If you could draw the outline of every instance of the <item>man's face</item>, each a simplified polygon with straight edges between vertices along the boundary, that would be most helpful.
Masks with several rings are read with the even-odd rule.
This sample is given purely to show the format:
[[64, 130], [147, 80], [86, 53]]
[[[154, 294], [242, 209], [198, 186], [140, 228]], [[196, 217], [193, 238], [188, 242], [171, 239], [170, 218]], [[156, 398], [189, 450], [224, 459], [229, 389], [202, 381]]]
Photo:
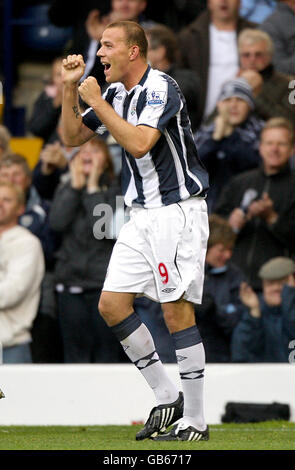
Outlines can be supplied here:
[[265, 69], [271, 62], [271, 57], [268, 51], [268, 47], [266, 41], [259, 41], [259, 42], [252, 44], [245, 43], [240, 46], [240, 51], [239, 51], [241, 70], [253, 70], [259, 72]]
[[270, 306], [278, 306], [282, 303], [282, 299], [281, 295], [283, 287], [288, 281], [288, 277], [278, 280], [263, 280], [263, 295], [266, 303]]
[[2, 168], [0, 168], [0, 181], [5, 182], [10, 182], [11, 184], [19, 186], [24, 191], [26, 191], [29, 187], [31, 183], [31, 179], [25, 172], [21, 166], [22, 165], [15, 164], [10, 165], [12, 166], [2, 166]]
[[233, 126], [237, 126], [244, 122], [247, 118], [250, 111], [250, 106], [246, 101], [241, 98], [237, 97], [231, 97], [218, 103], [217, 108], [221, 111], [222, 109], [226, 111], [228, 118], [229, 123]]
[[114, 15], [117, 20], [137, 20], [139, 15], [143, 12], [146, 6], [146, 0], [112, 0], [112, 11]]
[[98, 51], [97, 54], [104, 66], [105, 80], [106, 78], [107, 83], [124, 82], [124, 77], [129, 73], [130, 55], [130, 48], [126, 43], [126, 34], [123, 28], [107, 28], [102, 35], [101, 43], [101, 47]]
[[18, 218], [23, 212], [24, 208], [20, 205], [18, 201], [16, 192], [11, 188], [4, 186], [0, 187], [0, 226], [11, 225], [14, 221], [16, 225]]
[[82, 145], [78, 154], [82, 164], [84, 176], [88, 176], [91, 172], [95, 163], [96, 163], [96, 167], [101, 171], [100, 175], [106, 169], [107, 159], [103, 148], [92, 144], [92, 142], [88, 142]]
[[226, 246], [222, 243], [218, 243], [209, 248], [207, 252], [206, 261], [209, 264], [214, 267], [221, 267], [225, 266], [227, 262], [228, 262], [232, 255], [232, 248]]
[[261, 155], [266, 173], [269, 174], [278, 172], [280, 169], [284, 167], [291, 157], [294, 151], [294, 148], [291, 142], [291, 138], [290, 133], [287, 129], [283, 128], [274, 128], [268, 129], [262, 132], [259, 150]]
[[240, 4], [240, 0], [208, 0], [208, 8], [211, 14], [212, 18], [220, 21], [224, 21], [234, 19], [238, 17], [238, 15]]

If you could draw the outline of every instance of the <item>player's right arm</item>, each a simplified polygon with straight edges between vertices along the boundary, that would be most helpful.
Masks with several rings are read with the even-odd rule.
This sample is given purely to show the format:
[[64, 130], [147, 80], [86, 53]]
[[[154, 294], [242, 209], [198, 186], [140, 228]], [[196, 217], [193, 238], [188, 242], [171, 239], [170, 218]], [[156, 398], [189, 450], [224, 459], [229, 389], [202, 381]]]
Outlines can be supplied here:
[[85, 64], [82, 55], [70, 55], [65, 59], [63, 60], [62, 67], [63, 92], [62, 111], [62, 128], [64, 144], [68, 146], [80, 146], [96, 134], [83, 124], [79, 104], [79, 99], [78, 90], [79, 82], [85, 71]]

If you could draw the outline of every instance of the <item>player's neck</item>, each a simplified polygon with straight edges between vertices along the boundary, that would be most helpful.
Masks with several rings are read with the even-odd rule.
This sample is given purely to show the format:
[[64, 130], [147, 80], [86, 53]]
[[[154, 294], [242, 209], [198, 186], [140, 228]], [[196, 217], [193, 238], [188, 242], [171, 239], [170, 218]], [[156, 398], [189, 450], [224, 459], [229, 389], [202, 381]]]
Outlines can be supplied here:
[[140, 62], [140, 63], [136, 65], [134, 63], [134, 66], [126, 76], [122, 82], [126, 90], [128, 91], [130, 90], [140, 82], [148, 67], [148, 64], [145, 62]]

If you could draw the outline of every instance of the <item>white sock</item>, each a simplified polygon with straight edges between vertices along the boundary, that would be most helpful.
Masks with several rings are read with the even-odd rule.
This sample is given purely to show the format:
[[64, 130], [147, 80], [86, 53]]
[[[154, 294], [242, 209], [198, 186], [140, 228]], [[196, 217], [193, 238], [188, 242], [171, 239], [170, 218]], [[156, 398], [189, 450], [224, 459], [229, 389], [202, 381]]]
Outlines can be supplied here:
[[181, 380], [184, 396], [184, 414], [181, 422], [187, 426], [192, 426], [201, 431], [206, 430], [206, 425], [204, 416], [203, 399], [204, 374], [205, 360], [205, 354], [203, 344], [201, 340], [199, 332], [196, 325], [171, 335], [173, 336], [175, 343], [176, 355], [178, 363]]
[[146, 325], [142, 322], [135, 312], [130, 315], [130, 316], [117, 325], [111, 328], [122, 345], [127, 355], [140, 371], [153, 391], [158, 405], [172, 403], [178, 398], [179, 392], [168, 376], [166, 371], [156, 351], [153, 339]]

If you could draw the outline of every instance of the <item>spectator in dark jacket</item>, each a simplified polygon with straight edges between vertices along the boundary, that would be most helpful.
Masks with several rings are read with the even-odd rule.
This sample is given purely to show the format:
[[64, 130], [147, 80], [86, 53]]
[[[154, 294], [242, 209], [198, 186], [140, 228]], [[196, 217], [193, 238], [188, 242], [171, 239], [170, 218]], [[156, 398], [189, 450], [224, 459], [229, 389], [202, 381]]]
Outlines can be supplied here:
[[40, 154], [39, 160], [33, 171], [33, 184], [37, 189], [42, 198], [50, 201], [52, 200], [56, 189], [60, 182], [62, 176], [69, 171], [68, 163], [74, 156], [79, 151], [79, 147], [68, 147], [64, 145], [62, 131], [61, 120], [59, 120], [56, 131], [57, 131], [57, 139], [51, 143], [47, 143], [43, 148]]
[[171, 28], [161, 24], [160, 24], [148, 29], [146, 33], [148, 41], [148, 60], [152, 68], [159, 70], [168, 74], [177, 82], [186, 100], [187, 107], [192, 126], [192, 130], [194, 131], [199, 127], [200, 123], [198, 119], [200, 98], [200, 81], [196, 73], [191, 70], [182, 68], [177, 65], [179, 61], [178, 54], [178, 46], [177, 37]]
[[244, 76], [251, 86], [255, 101], [255, 108], [257, 113], [262, 119], [266, 120], [272, 117], [284, 117], [292, 122], [293, 126], [295, 125], [295, 118], [294, 105], [289, 98], [290, 92], [289, 85], [290, 77], [277, 71], [272, 63], [273, 57], [274, 46], [270, 37], [266, 32], [255, 29], [245, 29], [240, 34], [238, 39], [240, 62], [240, 67], [239, 76]]
[[250, 85], [242, 78], [227, 81], [222, 87], [218, 102], [216, 115], [211, 123], [207, 125], [203, 125], [195, 135], [195, 138], [198, 149], [199, 155], [209, 173], [210, 185], [207, 201], [209, 212], [214, 212], [214, 207], [221, 191], [231, 177], [245, 171], [256, 167], [260, 164], [259, 145], [259, 138], [263, 123], [256, 115], [254, 111], [254, 102]]
[[266, 123], [261, 133], [260, 144], [260, 154], [262, 158], [262, 166], [256, 169], [248, 171], [232, 178], [221, 194], [215, 212], [227, 219], [231, 226], [237, 233], [237, 237], [233, 254], [233, 261], [245, 272], [252, 287], [256, 290], [261, 290], [261, 280], [256, 276], [262, 264], [274, 257], [287, 255], [292, 257], [295, 251], [294, 238], [295, 198], [295, 173], [291, 171], [289, 164], [290, 159], [294, 151], [294, 130], [290, 122], [283, 118], [273, 118]]
[[51, 207], [50, 220], [52, 228], [62, 234], [62, 243], [57, 255], [57, 260], [55, 270], [55, 278], [58, 300], [58, 311], [64, 350], [64, 361], [68, 363], [113, 362], [120, 362], [121, 347], [104, 321], [97, 313], [97, 307], [100, 294], [106, 274], [107, 267], [114, 243], [113, 239], [104, 237], [94, 236], [94, 225], [96, 221], [94, 214], [94, 208], [99, 204], [107, 204], [109, 208], [115, 209], [116, 197], [119, 190], [113, 179], [112, 161], [105, 142], [97, 136], [81, 146], [79, 152], [70, 163], [69, 181], [62, 183], [57, 190]]
[[278, 257], [270, 260], [261, 267], [259, 274], [263, 284], [263, 293], [259, 296], [245, 283], [242, 284], [240, 293], [244, 308], [243, 316], [234, 330], [232, 338], [232, 358], [234, 362], [287, 362], [289, 357], [291, 344], [295, 337], [295, 282], [294, 278], [295, 268], [295, 264], [293, 260], [283, 257]]
[[239, 67], [239, 59], [237, 43], [237, 35], [245, 28], [255, 27], [255, 25], [239, 16], [239, 0], [226, 1], [214, 0], [207, 1], [207, 9], [200, 14], [195, 20], [181, 31], [179, 35], [179, 43], [181, 58], [181, 65], [195, 72], [200, 79], [201, 83], [201, 88], [199, 112], [199, 120], [201, 121], [211, 115], [216, 105], [216, 102], [219, 95], [221, 86], [225, 81], [234, 77], [238, 71]]
[[72, 148], [70, 152], [67, 152], [64, 146], [60, 142], [56, 141], [56, 142], [45, 145], [40, 154], [39, 160], [33, 171], [33, 182], [39, 193], [45, 200], [52, 200], [56, 189], [60, 182], [62, 175], [68, 172], [68, 162], [72, 156], [76, 154], [78, 150], [77, 148]]
[[53, 61], [50, 82], [47, 84], [35, 103], [33, 109], [28, 126], [28, 130], [34, 135], [43, 139], [45, 143], [54, 141], [58, 139], [57, 132], [57, 126], [61, 114], [62, 92], [61, 69], [63, 58], [59, 57]]
[[267, 17], [260, 27], [270, 35], [274, 44], [274, 60], [273, 58], [274, 65], [277, 71], [290, 75], [295, 75], [295, 36], [294, 32], [295, 18], [295, 0], [280, 0], [277, 4], [275, 9], [272, 14]]
[[233, 329], [240, 319], [242, 311], [242, 304], [239, 297], [240, 284], [245, 280], [245, 276], [241, 270], [230, 261], [236, 237], [228, 223], [223, 219], [215, 214], [212, 214], [209, 218], [209, 223], [210, 233], [206, 258], [205, 276], [202, 305], [195, 307], [196, 322], [203, 338], [207, 362], [231, 362], [230, 348], [231, 334]]

